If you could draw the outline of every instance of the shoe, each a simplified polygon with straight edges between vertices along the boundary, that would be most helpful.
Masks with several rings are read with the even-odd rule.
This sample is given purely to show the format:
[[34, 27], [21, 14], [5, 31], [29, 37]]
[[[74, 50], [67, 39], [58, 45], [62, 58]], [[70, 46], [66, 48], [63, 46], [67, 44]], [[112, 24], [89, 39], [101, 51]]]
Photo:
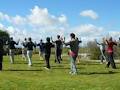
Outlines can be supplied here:
[[45, 67], [43, 67], [47, 70], [51, 70], [49, 68]]
[[28, 64], [28, 66], [32, 66], [32, 64]]
[[74, 72], [70, 71], [69, 74], [72, 74]]
[[77, 75], [77, 73], [75, 72], [73, 72], [72, 75]]

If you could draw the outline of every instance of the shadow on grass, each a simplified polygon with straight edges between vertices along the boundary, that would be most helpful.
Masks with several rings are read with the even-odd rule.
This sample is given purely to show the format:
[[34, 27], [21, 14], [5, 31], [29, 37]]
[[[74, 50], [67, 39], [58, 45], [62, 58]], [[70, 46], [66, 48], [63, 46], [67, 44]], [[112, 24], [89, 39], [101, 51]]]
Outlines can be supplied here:
[[120, 72], [109, 71], [107, 72], [81, 72], [77, 74], [80, 75], [96, 75], [94, 74], [103, 75], [107, 75], [120, 73]]
[[2, 70], [5, 71], [43, 71], [41, 70], [25, 70], [19, 69], [21, 70]]

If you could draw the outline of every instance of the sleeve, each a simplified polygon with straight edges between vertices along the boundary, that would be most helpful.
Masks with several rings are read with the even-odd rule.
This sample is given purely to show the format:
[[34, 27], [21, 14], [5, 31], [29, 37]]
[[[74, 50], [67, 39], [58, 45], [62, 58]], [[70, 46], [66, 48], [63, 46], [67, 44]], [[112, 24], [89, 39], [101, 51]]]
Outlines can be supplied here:
[[115, 42], [112, 43], [117, 46], [117, 43]]
[[19, 44], [14, 41], [14, 44], [18, 45]]

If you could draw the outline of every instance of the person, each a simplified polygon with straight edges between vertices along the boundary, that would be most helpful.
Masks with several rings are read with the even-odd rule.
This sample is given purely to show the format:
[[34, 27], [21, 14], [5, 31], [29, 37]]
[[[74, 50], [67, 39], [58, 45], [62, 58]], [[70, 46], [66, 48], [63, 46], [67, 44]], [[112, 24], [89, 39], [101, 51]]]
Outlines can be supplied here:
[[19, 39], [18, 42], [16, 42], [12, 39], [14, 38], [12, 36], [9, 41], [8, 40], [7, 44], [9, 48], [9, 53], [11, 64], [15, 63], [14, 62], [14, 57], [15, 49], [17, 48], [14, 46], [19, 44]]
[[106, 49], [106, 45], [105, 38], [103, 38], [102, 41], [102, 43], [98, 43], [96, 39], [95, 42], [99, 45], [101, 54], [100, 58], [101, 60], [101, 64], [103, 64], [103, 60], [105, 60], [107, 62], [105, 54], [106, 52], [105, 53]]
[[36, 45], [33, 43], [31, 38], [28, 38], [28, 41], [26, 45], [27, 50], [27, 54], [28, 64], [30, 66], [32, 66], [32, 56], [33, 48], [36, 48]]
[[112, 40], [112, 37], [110, 37], [109, 40], [106, 40], [107, 46], [107, 52], [108, 58], [108, 62], [106, 67], [109, 67], [110, 65], [110, 63], [113, 69], [116, 69], [116, 65], [115, 64], [113, 54], [114, 56], [113, 46], [116, 45], [117, 47], [117, 43]]
[[118, 44], [120, 48], [120, 36], [119, 39]]
[[[53, 43], [55, 43], [55, 55], [56, 59], [55, 57], [55, 62], [56, 62], [60, 63], [61, 59], [62, 49], [62, 42], [60, 38], [61, 38], [60, 35], [57, 35], [57, 40], [55, 41], [52, 40]], [[51, 37], [51, 39], [52, 39], [52, 38]]]
[[27, 50], [26, 43], [27, 45], [27, 40], [26, 37], [22, 43], [23, 46], [22, 51], [22, 56], [25, 61], [27, 61]]
[[67, 47], [69, 44], [70, 48], [70, 51], [68, 53], [70, 57], [71, 67], [71, 69], [70, 74], [74, 75], [77, 74], [76, 60], [76, 59], [78, 55], [79, 47], [79, 42], [76, 38], [74, 33], [72, 33], [70, 34], [71, 40], [70, 41], [66, 43], [64, 41], [64, 43]]
[[50, 42], [50, 38], [48, 36], [46, 39], [46, 42], [44, 46], [45, 50], [45, 59], [46, 65], [45, 69], [49, 70], [50, 68], [50, 61], [49, 63], [51, 52], [51, 48], [55, 46]]
[[[80, 63], [80, 59], [81, 57], [79, 54], [77, 57], [77, 62]], [[76, 37], [76, 41], [77, 39], [79, 44], [83, 42], [77, 38], [79, 37]], [[79, 52], [79, 51], [78, 50], [78, 52]]]
[[3, 48], [3, 44], [4, 46], [2, 37], [0, 37], [0, 71], [2, 71], [2, 67], [3, 57], [3, 50], [4, 52]]
[[39, 54], [44, 60], [44, 44], [42, 39], [39, 41], [41, 42], [36, 45], [39, 46]]

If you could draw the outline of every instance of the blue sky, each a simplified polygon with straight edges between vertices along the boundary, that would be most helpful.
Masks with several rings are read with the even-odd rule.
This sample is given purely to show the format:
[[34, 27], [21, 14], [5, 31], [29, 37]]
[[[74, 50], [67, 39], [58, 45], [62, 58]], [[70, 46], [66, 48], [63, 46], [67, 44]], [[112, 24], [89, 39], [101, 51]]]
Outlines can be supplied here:
[[[103, 33], [101, 32], [106, 33], [110, 32], [111, 34], [114, 33], [114, 35], [119, 35], [120, 21], [120, 15], [119, 11], [120, 5], [119, 6], [120, 1], [118, 0], [12, 0], [10, 1], [6, 0], [2, 0], [0, 4], [0, 12], [5, 15], [6, 14], [11, 17], [16, 17], [16, 15], [17, 15], [23, 18], [25, 17], [25, 18], [29, 15], [31, 15], [31, 9], [35, 9], [35, 6], [39, 7], [41, 9], [47, 8], [49, 14], [54, 16], [57, 18], [58, 18], [62, 15], [64, 15], [67, 19], [66, 23], [67, 23], [68, 26], [62, 25], [59, 27], [58, 28], [72, 29], [80, 27], [79, 28], [81, 29], [76, 30], [70, 30], [70, 33], [72, 31], [77, 31], [81, 34], [79, 35], [84, 34], [81, 32], [83, 32], [82, 26], [86, 26], [85, 28], [88, 26], [92, 27], [92, 26], [99, 30], [99, 28], [104, 28], [102, 29], [104, 30], [99, 33]], [[6, 28], [10, 27], [17, 28], [17, 30], [21, 29], [21, 26], [15, 25], [13, 24], [15, 23], [8, 22], [4, 19], [5, 20], [0, 19], [1, 20], [0, 23]], [[89, 16], [80, 15], [80, 13], [84, 11], [89, 11], [87, 10], [91, 10], [94, 12], [98, 15], [98, 17], [97, 19], [93, 19]], [[30, 29], [31, 25], [25, 25], [27, 26], [22, 26], [22, 30], [23, 29], [27, 30], [25, 31], [27, 32], [29, 27], [29, 31], [33, 31], [31, 30]], [[50, 33], [45, 31], [44, 34], [46, 35]], [[65, 30], [67, 31], [63, 31], [68, 33], [69, 31], [69, 30]], [[94, 39], [97, 35], [100, 36], [98, 34], [94, 36]], [[32, 29], [34, 29], [37, 27], [33, 28], [32, 26]], [[46, 26], [43, 27], [46, 29]], [[54, 26], [57, 27], [58, 25]], [[82, 37], [85, 38], [85, 36]], [[78, 31], [80, 30], [80, 32]]]

